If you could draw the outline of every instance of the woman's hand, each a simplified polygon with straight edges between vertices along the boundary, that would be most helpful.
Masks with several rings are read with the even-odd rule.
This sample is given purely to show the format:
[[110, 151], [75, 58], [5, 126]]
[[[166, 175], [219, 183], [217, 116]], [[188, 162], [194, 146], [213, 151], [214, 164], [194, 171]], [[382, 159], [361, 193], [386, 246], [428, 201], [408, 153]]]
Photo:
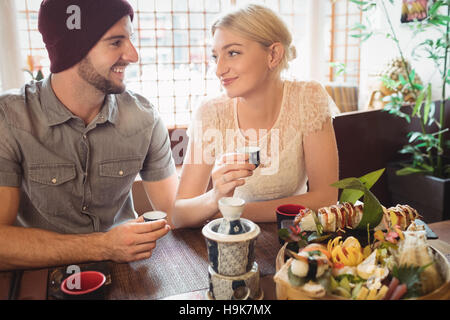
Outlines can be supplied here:
[[218, 160], [214, 169], [212, 172], [213, 192], [216, 201], [223, 197], [229, 197], [233, 196], [235, 188], [245, 184], [244, 178], [251, 176], [253, 174], [253, 170], [257, 167], [253, 164], [248, 163], [249, 155], [245, 154], [229, 153], [231, 154], [225, 154]]

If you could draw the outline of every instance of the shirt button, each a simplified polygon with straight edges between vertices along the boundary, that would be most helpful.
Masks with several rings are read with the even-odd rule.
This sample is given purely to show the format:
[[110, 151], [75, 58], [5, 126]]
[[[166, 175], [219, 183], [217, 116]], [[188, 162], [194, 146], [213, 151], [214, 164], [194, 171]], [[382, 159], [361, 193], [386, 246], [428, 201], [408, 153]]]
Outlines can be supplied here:
[[54, 178], [50, 181], [54, 184], [58, 183], [57, 182], [57, 179], [55, 178]]
[[124, 173], [121, 169], [119, 172], [120, 177], [121, 176], [125, 175], [124, 174]]
[[86, 140], [87, 139], [87, 135], [83, 135], [83, 139]]
[[87, 210], [87, 206], [83, 206], [82, 210], [83, 208], [83, 211], [85, 211]]

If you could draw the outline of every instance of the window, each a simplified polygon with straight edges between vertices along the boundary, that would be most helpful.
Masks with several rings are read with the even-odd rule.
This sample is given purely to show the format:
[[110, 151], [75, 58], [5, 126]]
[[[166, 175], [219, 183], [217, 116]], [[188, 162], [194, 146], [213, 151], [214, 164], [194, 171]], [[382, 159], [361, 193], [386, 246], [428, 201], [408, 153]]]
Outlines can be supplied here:
[[[216, 16], [234, 6], [238, 6], [248, 2], [243, 0], [129, 0], [135, 11], [134, 25], [136, 37], [135, 42], [140, 58], [139, 62], [127, 68], [127, 88], [148, 98], [158, 109], [168, 127], [185, 126], [189, 124], [193, 110], [201, 98], [220, 90], [219, 83], [210, 68], [209, 29]], [[48, 75], [50, 63], [40, 34], [37, 29], [38, 13], [41, 0], [17, 0], [18, 20], [21, 48], [25, 63], [27, 56], [32, 56], [36, 64], [42, 66], [43, 75]], [[297, 49], [308, 47], [305, 42], [306, 26], [305, 20], [308, 0], [262, 0], [251, 2], [265, 4], [280, 14], [291, 29]], [[306, 62], [301, 55], [291, 64], [295, 75], [301, 78]]]
[[[38, 14], [40, 5], [42, 1], [40, 0], [18, 0], [16, 3], [18, 14], [17, 24], [19, 29], [20, 47], [25, 68], [29, 69], [27, 62], [27, 57], [29, 56], [33, 57], [34, 63], [36, 67], [42, 66], [42, 70], [45, 76], [49, 74], [50, 62], [44, 45], [42, 41], [42, 37], [38, 30]], [[27, 78], [25, 79], [29, 80], [32, 78]]]
[[[360, 39], [349, 36], [355, 33], [350, 29], [357, 23], [361, 23], [362, 19], [362, 12], [356, 4], [352, 3], [348, 0], [329, 0], [326, 13], [327, 21], [325, 40], [329, 49], [329, 54], [327, 60], [327, 68], [326, 79], [331, 82], [334, 81], [342, 81], [346, 83], [357, 85], [359, 84], [360, 64]], [[332, 62], [345, 65], [345, 72], [340, 75], [336, 75], [337, 68], [330, 66]]]

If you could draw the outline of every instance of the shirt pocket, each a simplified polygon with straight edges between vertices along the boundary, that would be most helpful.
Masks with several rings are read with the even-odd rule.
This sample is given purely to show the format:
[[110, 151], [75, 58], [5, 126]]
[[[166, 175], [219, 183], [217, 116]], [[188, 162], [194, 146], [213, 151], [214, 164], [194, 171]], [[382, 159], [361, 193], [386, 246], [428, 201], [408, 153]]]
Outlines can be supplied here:
[[76, 177], [76, 171], [75, 164], [68, 163], [66, 164], [46, 164], [30, 165], [29, 168], [28, 173], [30, 184], [30, 199], [35, 207], [41, 212], [54, 215], [57, 214], [64, 214], [67, 209], [65, 206], [69, 203], [73, 193], [74, 185], [74, 180]]
[[142, 162], [141, 157], [135, 157], [137, 158], [104, 161], [100, 163], [99, 170], [99, 175], [102, 177], [118, 178], [122, 178], [126, 177], [130, 175], [136, 175], [141, 170], [142, 166]]
[[138, 157], [110, 160], [100, 162], [99, 167], [99, 174], [98, 185], [93, 188], [94, 200], [102, 202], [110, 202], [112, 199], [125, 200], [121, 198], [128, 194], [137, 175], [142, 168], [143, 157]]

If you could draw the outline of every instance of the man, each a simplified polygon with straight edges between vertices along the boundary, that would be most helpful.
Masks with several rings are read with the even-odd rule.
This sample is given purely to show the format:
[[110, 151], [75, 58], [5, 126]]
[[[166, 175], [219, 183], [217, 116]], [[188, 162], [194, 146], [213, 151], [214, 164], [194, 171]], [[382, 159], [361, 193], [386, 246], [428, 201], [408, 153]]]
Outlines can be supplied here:
[[168, 132], [153, 106], [143, 97], [124, 90], [124, 71], [129, 64], [138, 61], [138, 54], [131, 41], [133, 10], [125, 0], [43, 0], [39, 14], [39, 28], [49, 54], [52, 74], [42, 81], [27, 84], [20, 91], [7, 93], [0, 98], [0, 270], [37, 267], [106, 260], [126, 262], [149, 258], [157, 240], [170, 230], [170, 225], [163, 221], [144, 223], [142, 218], [136, 218], [131, 195], [131, 185], [140, 172], [144, 187], [155, 209], [171, 213], [178, 182], [171, 154]]

